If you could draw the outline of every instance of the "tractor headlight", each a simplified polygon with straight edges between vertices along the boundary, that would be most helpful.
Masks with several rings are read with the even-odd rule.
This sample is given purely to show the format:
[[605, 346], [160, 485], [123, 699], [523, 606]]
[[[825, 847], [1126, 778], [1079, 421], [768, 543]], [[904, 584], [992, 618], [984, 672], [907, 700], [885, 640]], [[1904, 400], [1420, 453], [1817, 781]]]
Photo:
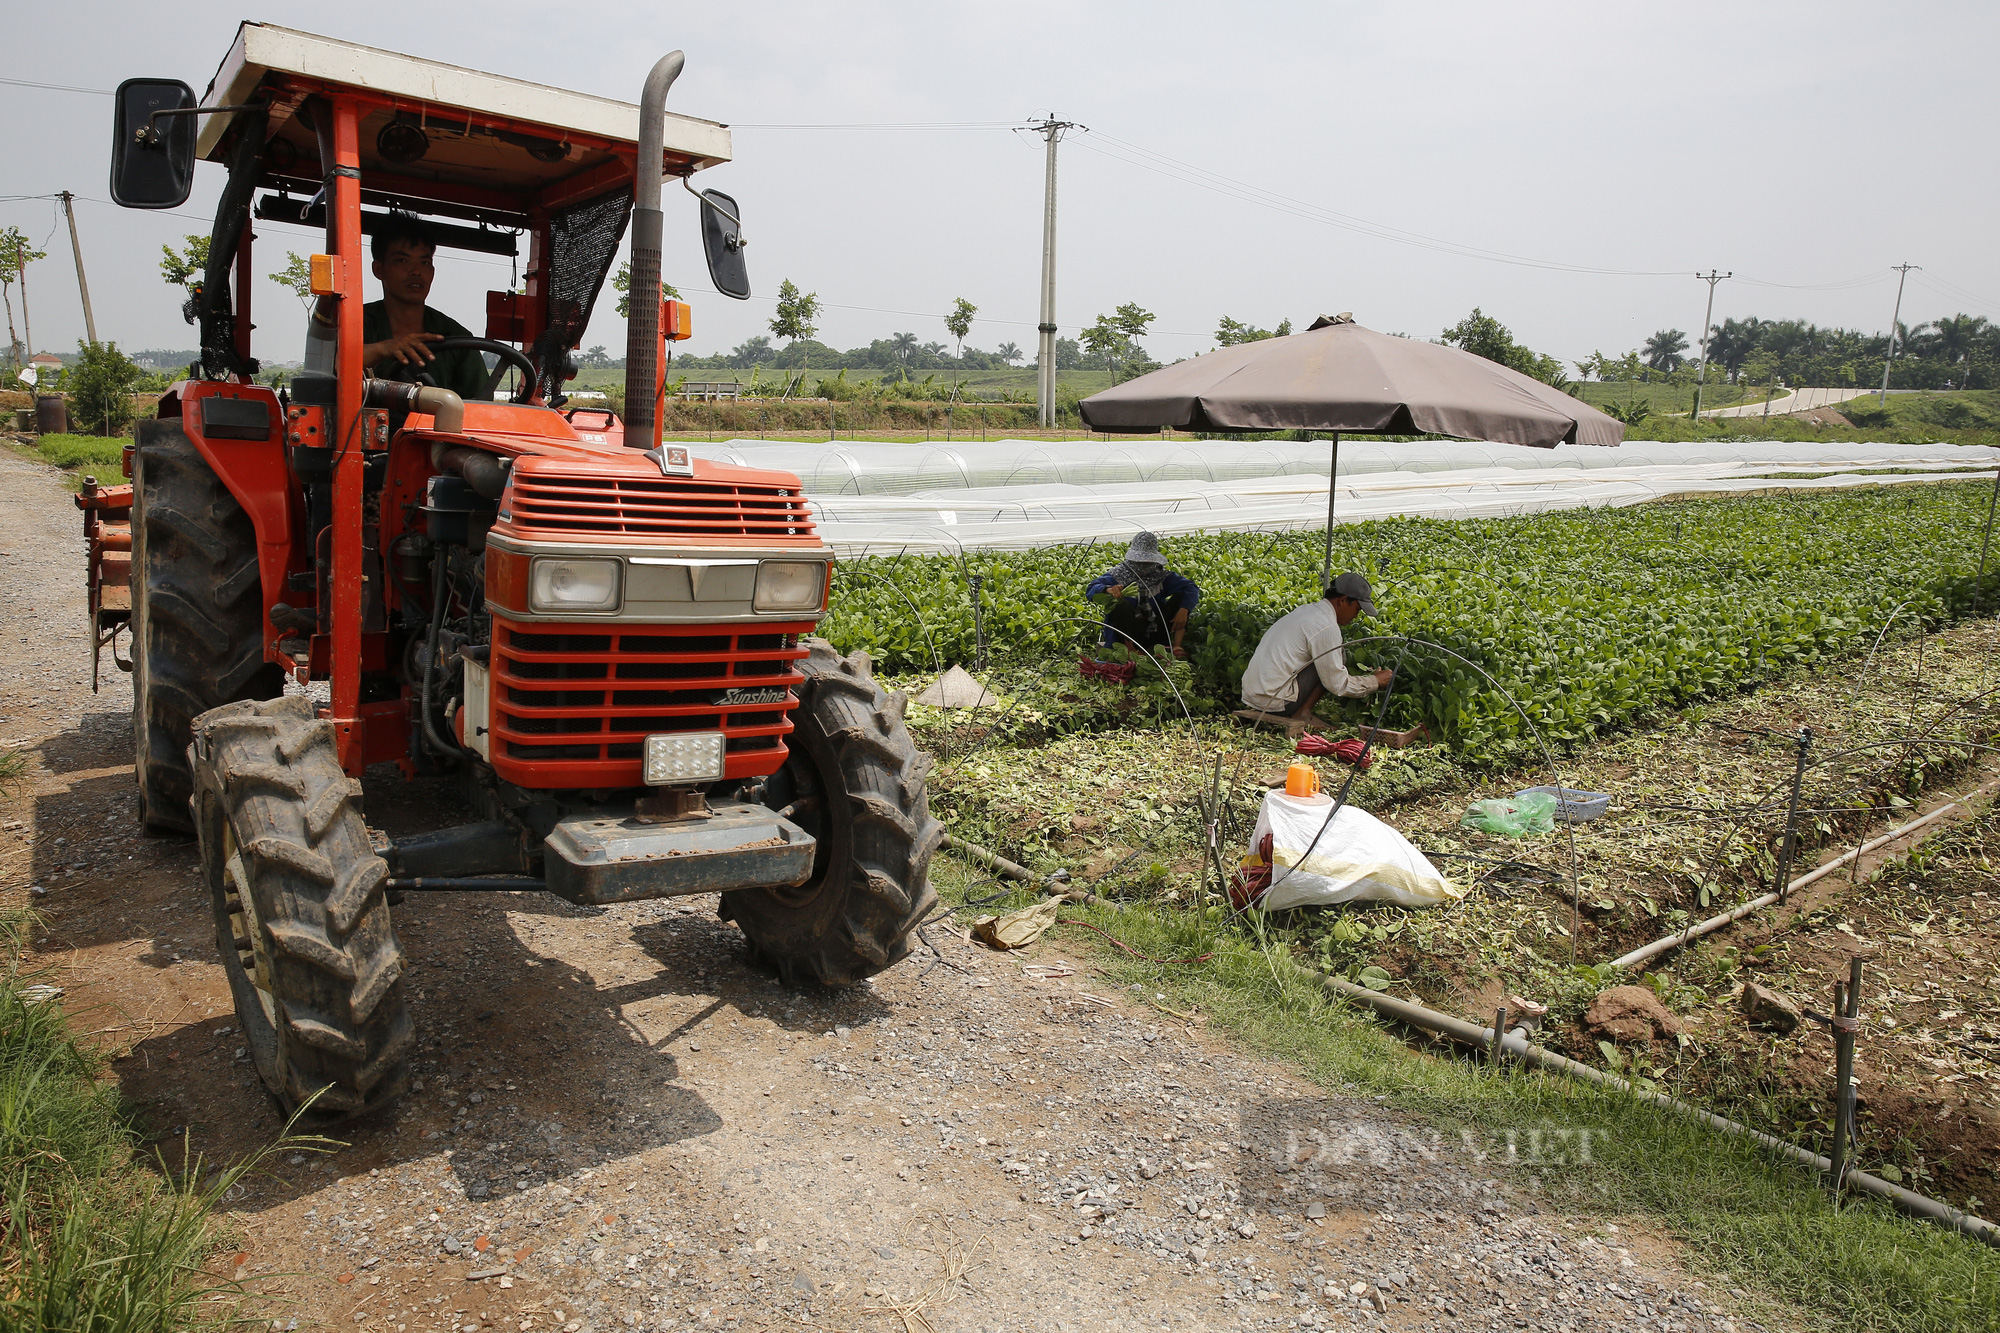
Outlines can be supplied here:
[[646, 785], [655, 787], [682, 786], [723, 778], [725, 763], [725, 736], [720, 732], [654, 734], [646, 738], [643, 749], [643, 780]]
[[587, 612], [617, 611], [620, 607], [622, 562], [614, 559], [564, 558], [539, 557], [533, 561], [529, 592], [529, 610], [538, 613]]
[[825, 561], [766, 560], [759, 563], [755, 588], [754, 607], [759, 612], [794, 611], [817, 611], [823, 607], [827, 566]]

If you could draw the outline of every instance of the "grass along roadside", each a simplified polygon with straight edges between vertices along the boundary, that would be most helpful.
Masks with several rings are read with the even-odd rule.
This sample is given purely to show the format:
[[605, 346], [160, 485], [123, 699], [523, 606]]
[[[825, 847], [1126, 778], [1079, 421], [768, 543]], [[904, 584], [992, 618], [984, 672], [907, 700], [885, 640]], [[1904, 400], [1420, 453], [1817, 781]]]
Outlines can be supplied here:
[[18, 455], [63, 469], [68, 475], [65, 480], [70, 490], [79, 490], [84, 474], [95, 475], [103, 484], [122, 484], [125, 479], [122, 474], [123, 449], [132, 441], [124, 437], [104, 437], [70, 434], [39, 435], [26, 442], [15, 436], [11, 445]]
[[0, 1270], [0, 1329], [55, 1329], [94, 1333], [221, 1329], [239, 1316], [238, 1288], [203, 1271], [218, 1239], [210, 1211], [263, 1156], [211, 1173], [198, 1158], [173, 1171], [163, 1160], [147, 1171], [134, 1158], [140, 1141], [111, 1084], [100, 1081], [101, 1059], [70, 1035], [59, 994], [20, 968], [21, 945], [32, 918], [19, 913], [0, 919], [0, 943], [8, 962], [0, 978]]
[[[1440, 1152], [1467, 1154], [1469, 1163], [1527, 1189], [1569, 1214], [1653, 1219], [1687, 1246], [1692, 1259], [1773, 1302], [1799, 1307], [1816, 1322], [1905, 1333], [2000, 1328], [2000, 1254], [1943, 1229], [1914, 1223], [1869, 1200], [1835, 1205], [1812, 1173], [1646, 1103], [1612, 1092], [1514, 1068], [1497, 1074], [1448, 1046], [1414, 1049], [1387, 1029], [1293, 973], [1283, 945], [1216, 931], [1217, 913], [1069, 908], [1064, 915], [1093, 924], [1156, 959], [1215, 955], [1198, 966], [1138, 961], [1080, 930], [1063, 930], [1039, 948], [1088, 957], [1109, 978], [1160, 996], [1154, 1007], [1196, 1013], [1252, 1051], [1290, 1063], [1327, 1090], [1376, 1100], [1416, 1116], [1436, 1132]], [[948, 902], [992, 892], [990, 883], [954, 858], [939, 858], [937, 875]], [[991, 911], [1029, 902], [1025, 893]]]

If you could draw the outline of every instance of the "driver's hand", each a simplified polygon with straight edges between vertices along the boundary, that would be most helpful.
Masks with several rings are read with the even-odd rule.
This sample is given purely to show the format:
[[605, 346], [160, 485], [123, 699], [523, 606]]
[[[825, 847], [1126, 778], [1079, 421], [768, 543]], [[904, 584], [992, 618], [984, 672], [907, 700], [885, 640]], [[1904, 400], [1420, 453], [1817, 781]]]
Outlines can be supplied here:
[[444, 335], [424, 332], [395, 336], [364, 348], [364, 364], [373, 365], [392, 357], [402, 364], [420, 366], [435, 360], [435, 356], [425, 344], [441, 340]]

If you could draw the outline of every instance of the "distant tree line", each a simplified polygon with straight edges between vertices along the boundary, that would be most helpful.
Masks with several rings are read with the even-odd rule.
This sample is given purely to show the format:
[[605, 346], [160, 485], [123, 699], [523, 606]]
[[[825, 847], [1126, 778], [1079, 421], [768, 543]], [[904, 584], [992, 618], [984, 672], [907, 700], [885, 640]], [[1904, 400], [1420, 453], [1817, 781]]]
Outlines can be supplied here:
[[[1748, 316], [1712, 326], [1708, 349], [1709, 379], [1755, 385], [1782, 382], [1794, 386], [1847, 387], [1879, 383], [1890, 342], [1886, 334], [1822, 327], [1805, 320], [1767, 320]], [[1991, 388], [2000, 383], [2000, 327], [1979, 316], [1960, 314], [1914, 326], [1899, 324], [1891, 387], [1914, 389]], [[1575, 364], [1585, 378], [1616, 381], [1682, 382], [1693, 377], [1698, 349], [1678, 328], [1657, 331], [1643, 346], [1615, 359], [1598, 352]]]
[[[1020, 349], [1010, 341], [993, 352], [967, 346], [956, 357], [945, 342], [922, 342], [915, 333], [901, 332], [863, 346], [843, 351], [810, 337], [797, 337], [780, 348], [769, 335], [754, 335], [728, 351], [705, 355], [675, 355], [676, 369], [766, 369], [872, 370], [891, 374], [946, 370], [1003, 370], [1024, 360]], [[1058, 340], [1067, 343], [1074, 357], [1077, 346], [1075, 340]]]

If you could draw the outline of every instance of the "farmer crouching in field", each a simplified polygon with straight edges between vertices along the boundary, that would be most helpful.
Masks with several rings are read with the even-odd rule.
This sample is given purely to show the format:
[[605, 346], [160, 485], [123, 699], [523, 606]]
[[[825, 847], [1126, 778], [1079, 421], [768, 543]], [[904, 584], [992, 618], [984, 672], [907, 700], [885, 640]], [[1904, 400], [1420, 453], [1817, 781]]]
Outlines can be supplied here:
[[1087, 598], [1105, 607], [1102, 645], [1148, 649], [1170, 647], [1174, 657], [1185, 658], [1184, 640], [1189, 613], [1200, 603], [1201, 591], [1191, 579], [1168, 569], [1155, 534], [1143, 531], [1131, 540], [1124, 562], [1093, 580], [1084, 591]]
[[1283, 718], [1290, 733], [1302, 733], [1312, 719], [1312, 708], [1325, 693], [1340, 697], [1362, 697], [1386, 686], [1394, 674], [1389, 668], [1356, 675], [1348, 673], [1344, 659], [1342, 628], [1362, 613], [1375, 614], [1370, 584], [1362, 574], [1351, 572], [1340, 575], [1326, 588], [1324, 598], [1296, 609], [1275, 622], [1262, 638], [1242, 679], [1242, 698], [1247, 707], [1234, 715], [1249, 721]]

